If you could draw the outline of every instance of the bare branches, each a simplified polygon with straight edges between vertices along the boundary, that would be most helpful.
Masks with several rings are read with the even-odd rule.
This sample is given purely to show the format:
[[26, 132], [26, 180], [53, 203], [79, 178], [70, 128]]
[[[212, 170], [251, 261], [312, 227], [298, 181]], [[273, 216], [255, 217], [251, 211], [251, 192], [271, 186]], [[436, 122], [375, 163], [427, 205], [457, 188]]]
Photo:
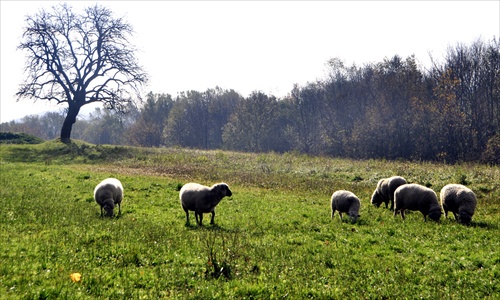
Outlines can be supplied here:
[[60, 103], [67, 103], [68, 109], [61, 131], [61, 141], [69, 141], [72, 127], [82, 106], [94, 102], [103, 102], [105, 107], [123, 112], [132, 99], [131, 93], [140, 99], [139, 87], [147, 81], [147, 76], [136, 62], [135, 53], [128, 40], [133, 31], [131, 26], [120, 18], [115, 19], [109, 9], [98, 5], [89, 7], [80, 15], [74, 14], [68, 4], [61, 4], [52, 8], [50, 12], [42, 10], [34, 16], [27, 17], [27, 24], [22, 41], [18, 48], [27, 52], [26, 72], [27, 77], [17, 93], [18, 99], [25, 98], [53, 101]]
[[129, 102], [131, 92], [140, 98], [139, 87], [147, 81], [147, 76], [136, 62], [134, 50], [127, 39], [133, 32], [132, 27], [121, 18], [114, 18], [110, 10], [102, 6], [97, 5], [89, 7], [80, 15], [73, 13], [71, 7], [66, 4], [54, 6], [51, 11], [42, 10], [34, 16], [28, 16], [26, 20], [27, 24], [23, 37], [18, 49], [25, 51], [27, 55], [25, 72], [27, 76], [17, 94], [18, 98], [31, 98], [37, 100], [54, 100], [59, 103], [66, 102], [81, 105], [99, 101], [105, 102], [111, 107], [119, 107], [120, 101]]

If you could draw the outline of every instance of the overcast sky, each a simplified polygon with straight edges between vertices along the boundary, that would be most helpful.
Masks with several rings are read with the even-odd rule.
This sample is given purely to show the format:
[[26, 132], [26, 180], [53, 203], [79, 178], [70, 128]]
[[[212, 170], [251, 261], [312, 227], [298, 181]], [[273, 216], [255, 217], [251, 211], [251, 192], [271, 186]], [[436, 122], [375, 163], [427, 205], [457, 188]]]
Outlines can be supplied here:
[[[429, 57], [440, 60], [448, 48], [459, 43], [470, 44], [479, 37], [486, 41], [500, 37], [500, 1], [273, 1], [68, 1], [77, 13], [97, 2], [111, 9], [117, 17], [124, 17], [133, 27], [135, 32], [132, 42], [140, 51], [136, 53], [140, 63], [149, 74], [150, 81], [144, 92], [168, 93], [175, 97], [180, 92], [190, 90], [204, 91], [217, 86], [226, 89], [233, 89], [245, 96], [256, 90], [281, 97], [290, 92], [294, 83], [302, 85], [325, 76], [325, 61], [336, 56], [349, 65], [378, 62], [397, 54], [405, 58], [413, 54], [422, 66], [429, 65]], [[0, 123], [30, 115], [64, 107], [42, 101], [23, 100], [16, 102], [15, 94], [24, 77], [25, 54], [17, 49], [24, 29], [26, 15], [33, 15], [43, 8], [49, 9], [59, 1], [1, 1], [1, 46]]]

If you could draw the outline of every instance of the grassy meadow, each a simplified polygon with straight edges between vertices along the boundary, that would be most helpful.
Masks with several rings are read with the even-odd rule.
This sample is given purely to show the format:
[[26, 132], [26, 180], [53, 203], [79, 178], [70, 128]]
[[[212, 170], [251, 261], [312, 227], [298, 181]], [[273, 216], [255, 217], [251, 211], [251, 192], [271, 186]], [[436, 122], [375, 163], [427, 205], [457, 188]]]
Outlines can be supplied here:
[[[54, 140], [36, 145], [0, 145], [1, 190], [0, 195], [0, 299], [291, 299], [500, 299], [500, 168], [474, 164], [449, 165], [436, 163], [374, 160], [353, 160], [308, 156], [294, 153], [278, 154], [274, 153], [260, 154], [179, 149], [154, 149], [92, 145], [77, 141], [67, 146]], [[457, 224], [451, 214], [439, 222], [424, 221], [420, 212], [410, 212], [404, 221], [384, 207], [376, 208], [370, 205], [370, 197], [379, 179], [399, 174], [411, 182], [429, 186], [437, 192], [447, 183], [463, 183], [477, 194], [478, 206], [470, 227]], [[207, 185], [223, 181], [229, 184], [233, 197], [224, 198], [217, 207], [214, 227], [209, 224], [209, 215], [205, 215], [203, 227], [197, 227], [192, 213], [189, 227], [178, 199], [178, 189], [191, 180]], [[116, 177], [122, 181], [125, 192], [121, 215], [113, 218], [100, 218], [100, 208], [93, 200], [93, 188], [106, 177]], [[361, 199], [360, 219], [355, 223], [330, 217], [329, 198], [338, 189], [349, 189]], [[82, 277], [73, 281], [69, 276], [76, 272]]]

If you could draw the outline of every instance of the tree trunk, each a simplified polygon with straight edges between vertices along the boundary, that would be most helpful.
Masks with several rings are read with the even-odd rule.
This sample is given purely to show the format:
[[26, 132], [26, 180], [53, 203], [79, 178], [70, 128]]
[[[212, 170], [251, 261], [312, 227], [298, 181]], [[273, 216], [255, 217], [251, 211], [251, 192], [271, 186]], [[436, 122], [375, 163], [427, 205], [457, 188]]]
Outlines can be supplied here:
[[67, 115], [64, 121], [62, 126], [60, 138], [63, 143], [69, 143], [70, 141], [71, 133], [73, 124], [76, 122], [76, 118], [79, 114], [80, 106], [71, 106], [70, 104]]

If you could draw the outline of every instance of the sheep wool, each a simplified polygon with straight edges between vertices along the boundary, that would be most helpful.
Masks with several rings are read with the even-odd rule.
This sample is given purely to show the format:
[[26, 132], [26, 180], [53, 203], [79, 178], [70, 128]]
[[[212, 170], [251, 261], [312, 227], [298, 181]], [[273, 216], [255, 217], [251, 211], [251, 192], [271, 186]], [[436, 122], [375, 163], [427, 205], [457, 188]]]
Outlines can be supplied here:
[[475, 211], [477, 203], [476, 195], [472, 190], [463, 185], [459, 184], [447, 184], [441, 189], [440, 194], [441, 203], [443, 207], [445, 213], [445, 217], [447, 217], [449, 210], [454, 214], [455, 220], [462, 224], [469, 224], [471, 221]]
[[195, 183], [186, 183], [180, 190], [179, 194], [181, 205], [186, 214], [186, 224], [189, 224], [189, 211], [194, 211], [197, 224], [202, 227], [203, 213], [212, 213], [210, 224], [214, 224], [215, 208], [222, 199], [227, 196], [233, 196], [231, 191], [226, 183], [217, 183], [210, 187]]
[[405, 217], [404, 213], [406, 209], [411, 210], [418, 210], [423, 214], [425, 222], [428, 215], [433, 221], [438, 221], [442, 215], [441, 207], [438, 201], [436, 193], [431, 189], [421, 185], [415, 184], [404, 184], [396, 189], [395, 193], [395, 204], [394, 217], [400, 212], [403, 220]]
[[119, 214], [121, 214], [121, 204], [123, 197], [123, 187], [121, 183], [118, 179], [114, 178], [107, 178], [101, 182], [95, 187], [94, 192], [94, 198], [96, 202], [100, 205], [101, 209], [101, 216], [103, 216], [103, 210], [105, 211], [106, 215], [111, 217], [114, 213], [114, 208], [117, 204], [119, 209]]
[[388, 203], [391, 203], [390, 209], [393, 210], [394, 208], [394, 193], [397, 188], [402, 185], [407, 183], [406, 179], [400, 176], [392, 176], [392, 177], [380, 179], [375, 190], [372, 195], [371, 202], [374, 206], [379, 207], [383, 203], [385, 203], [385, 207], [388, 208]]
[[358, 197], [353, 193], [349, 191], [343, 190], [338, 190], [333, 193], [331, 197], [331, 217], [333, 220], [335, 211], [339, 210], [339, 216], [342, 221], [342, 213], [347, 213], [349, 216], [352, 222], [355, 222], [360, 215], [359, 214], [360, 205], [360, 201]]

